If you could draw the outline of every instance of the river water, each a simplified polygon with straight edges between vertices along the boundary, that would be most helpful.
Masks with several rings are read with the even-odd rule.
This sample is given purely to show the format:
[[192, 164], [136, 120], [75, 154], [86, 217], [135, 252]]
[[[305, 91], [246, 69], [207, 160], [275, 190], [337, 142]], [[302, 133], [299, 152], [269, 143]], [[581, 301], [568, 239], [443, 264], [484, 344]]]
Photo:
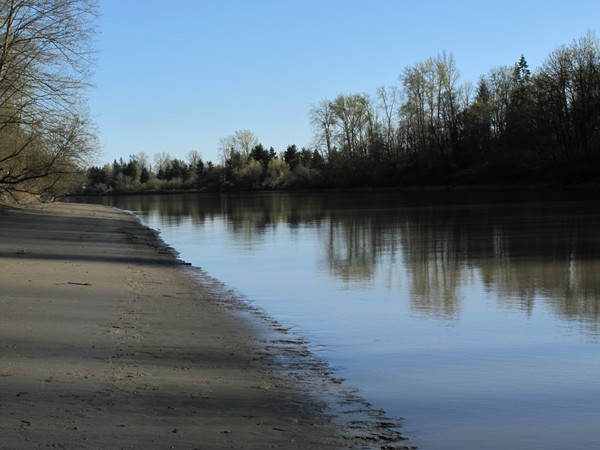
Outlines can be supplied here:
[[600, 449], [600, 201], [597, 193], [548, 191], [541, 192], [359, 192], [304, 194], [281, 193], [148, 195], [105, 198], [100, 201], [134, 212], [149, 226], [160, 230], [163, 240], [176, 249], [184, 259], [241, 293], [248, 301], [311, 342], [312, 351], [327, 360], [331, 366], [377, 408], [383, 408], [388, 415], [405, 417], [402, 431], [422, 450], [470, 449]]

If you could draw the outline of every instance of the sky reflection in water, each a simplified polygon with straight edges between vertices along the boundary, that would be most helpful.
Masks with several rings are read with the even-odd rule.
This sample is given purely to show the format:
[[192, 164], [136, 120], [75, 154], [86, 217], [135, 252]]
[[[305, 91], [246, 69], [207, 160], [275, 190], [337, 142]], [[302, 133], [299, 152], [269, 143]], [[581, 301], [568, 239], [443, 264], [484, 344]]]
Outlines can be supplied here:
[[406, 418], [404, 430], [422, 449], [501, 449], [600, 448], [600, 343], [598, 337], [600, 310], [600, 202], [558, 193], [429, 193], [382, 193], [209, 195], [122, 197], [114, 205], [137, 212], [149, 226], [160, 229], [164, 240], [181, 252], [181, 257], [235, 288], [275, 318], [311, 340], [315, 351], [325, 357], [377, 407]]

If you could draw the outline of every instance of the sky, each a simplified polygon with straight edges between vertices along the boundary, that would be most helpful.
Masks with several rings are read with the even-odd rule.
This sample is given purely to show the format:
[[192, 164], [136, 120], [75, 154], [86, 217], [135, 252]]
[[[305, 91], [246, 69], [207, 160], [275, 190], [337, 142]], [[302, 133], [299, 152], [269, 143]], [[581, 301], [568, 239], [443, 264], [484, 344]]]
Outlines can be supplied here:
[[310, 148], [313, 138], [309, 114], [312, 106], [341, 94], [375, 94], [378, 87], [399, 85], [402, 70], [446, 50], [454, 55], [463, 82], [475, 82], [493, 67], [513, 64], [524, 54], [532, 70], [538, 68], [552, 51], [592, 31], [600, 36], [600, 1], [596, 0], [478, 0], [474, 1], [410, 0], [160, 0], [99, 0], [100, 15], [95, 43], [97, 51], [93, 86], [88, 93], [90, 114], [98, 133], [101, 148], [96, 163], [101, 164], [145, 152], [153, 162], [154, 155], [165, 152], [184, 161], [191, 150], [199, 151], [205, 161], [220, 162], [218, 150], [220, 140], [240, 130], [251, 130], [266, 148], [273, 147], [279, 154], [292, 144]]

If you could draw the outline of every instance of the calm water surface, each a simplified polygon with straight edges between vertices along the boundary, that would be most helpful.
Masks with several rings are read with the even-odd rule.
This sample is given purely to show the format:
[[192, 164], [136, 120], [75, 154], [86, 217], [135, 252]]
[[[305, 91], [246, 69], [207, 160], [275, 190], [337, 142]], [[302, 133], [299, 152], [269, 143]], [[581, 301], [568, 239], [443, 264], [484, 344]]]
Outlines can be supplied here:
[[363, 396], [392, 415], [405, 417], [403, 432], [421, 449], [600, 449], [600, 202], [595, 194], [546, 192], [542, 193], [480, 193], [474, 192], [294, 194], [270, 193], [239, 195], [198, 194], [124, 197], [104, 200], [118, 207], [136, 212], [148, 226], [160, 229], [163, 239], [178, 250], [182, 257], [232, 287], [295, 332], [308, 337], [316, 353], [326, 358], [350, 386], [359, 388]]

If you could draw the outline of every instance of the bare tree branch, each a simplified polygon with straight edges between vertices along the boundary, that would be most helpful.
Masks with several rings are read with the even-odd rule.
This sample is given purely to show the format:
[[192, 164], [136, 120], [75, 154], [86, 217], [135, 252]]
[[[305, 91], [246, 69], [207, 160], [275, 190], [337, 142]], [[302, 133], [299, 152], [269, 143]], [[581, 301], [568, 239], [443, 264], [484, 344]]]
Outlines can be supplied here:
[[0, 0], [0, 190], [26, 190], [36, 193], [55, 188], [62, 176], [77, 172], [82, 162], [93, 153], [95, 140], [89, 122], [85, 120], [84, 91], [88, 87], [93, 55], [91, 44], [97, 13], [96, 0]]

